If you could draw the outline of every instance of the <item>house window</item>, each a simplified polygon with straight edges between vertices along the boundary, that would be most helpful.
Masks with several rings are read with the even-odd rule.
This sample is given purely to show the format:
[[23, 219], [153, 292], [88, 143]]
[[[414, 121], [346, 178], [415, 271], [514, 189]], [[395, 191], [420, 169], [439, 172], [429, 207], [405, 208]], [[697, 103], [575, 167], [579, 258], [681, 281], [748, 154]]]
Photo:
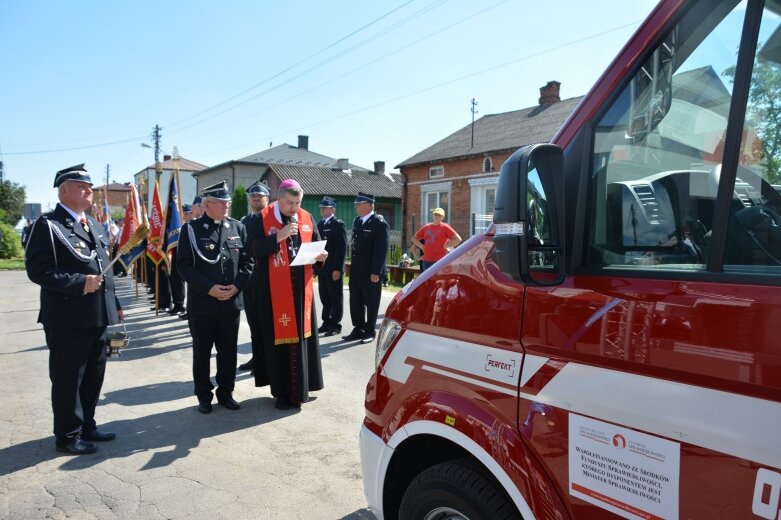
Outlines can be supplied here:
[[484, 198], [484, 206], [486, 214], [493, 214], [495, 205], [495, 198], [496, 192], [495, 188], [486, 188]]
[[375, 208], [375, 212], [380, 215], [382, 215], [391, 230], [396, 229], [395, 218], [395, 209], [393, 205], [389, 204], [376, 204]]
[[424, 208], [425, 222], [429, 223], [433, 221], [431, 213], [435, 208], [440, 208], [444, 209], [446, 216], [446, 220], [448, 220], [449, 214], [449, 206], [450, 192], [449, 191], [430, 191], [425, 194], [424, 202], [425, 206]]
[[494, 171], [494, 167], [492, 159], [489, 157], [485, 157], [483, 163], [483, 172], [490, 172]]
[[430, 167], [429, 172], [429, 178], [439, 178], [444, 177], [444, 166], [436, 166], [434, 167]]

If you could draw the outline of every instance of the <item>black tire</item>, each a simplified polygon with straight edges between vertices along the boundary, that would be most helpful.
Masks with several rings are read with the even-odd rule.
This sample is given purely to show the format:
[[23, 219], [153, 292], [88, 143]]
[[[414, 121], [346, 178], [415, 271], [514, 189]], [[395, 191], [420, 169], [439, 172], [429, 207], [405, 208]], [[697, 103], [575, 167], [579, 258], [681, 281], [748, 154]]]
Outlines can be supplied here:
[[521, 517], [504, 491], [476, 465], [468, 459], [460, 459], [438, 464], [428, 468], [415, 477], [404, 493], [398, 515], [399, 520], [453, 520], [457, 519], [470, 520], [521, 520]]

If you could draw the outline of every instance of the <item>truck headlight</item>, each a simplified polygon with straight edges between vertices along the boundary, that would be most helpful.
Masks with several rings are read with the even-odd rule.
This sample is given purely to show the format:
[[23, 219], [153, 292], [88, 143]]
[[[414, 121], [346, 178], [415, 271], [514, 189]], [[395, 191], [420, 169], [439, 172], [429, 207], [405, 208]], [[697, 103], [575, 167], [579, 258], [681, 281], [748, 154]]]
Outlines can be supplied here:
[[394, 320], [386, 318], [383, 322], [379, 332], [376, 344], [375, 359], [375, 367], [379, 366], [379, 364], [390, 346], [402, 330], [398, 322]]

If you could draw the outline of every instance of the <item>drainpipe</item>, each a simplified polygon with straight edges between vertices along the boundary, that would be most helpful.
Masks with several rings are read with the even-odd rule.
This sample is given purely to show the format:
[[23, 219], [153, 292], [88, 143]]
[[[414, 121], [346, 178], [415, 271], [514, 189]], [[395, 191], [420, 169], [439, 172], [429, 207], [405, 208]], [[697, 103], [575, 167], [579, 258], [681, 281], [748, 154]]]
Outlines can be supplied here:
[[402, 216], [401, 241], [402, 253], [406, 252], [407, 248], [407, 191], [408, 185], [407, 180], [407, 176], [401, 169], [400, 173], [402, 180], [402, 197], [401, 201], [402, 209]]

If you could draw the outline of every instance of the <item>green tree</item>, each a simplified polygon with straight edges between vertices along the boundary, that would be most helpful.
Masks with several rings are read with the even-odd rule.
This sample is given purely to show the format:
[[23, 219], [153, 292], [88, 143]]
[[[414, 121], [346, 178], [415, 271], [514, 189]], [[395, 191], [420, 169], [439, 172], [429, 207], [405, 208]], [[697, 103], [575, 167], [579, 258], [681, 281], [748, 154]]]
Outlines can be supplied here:
[[239, 185], [235, 190], [232, 198], [231, 217], [238, 220], [248, 214], [248, 204], [246, 190], [243, 186]]
[[[744, 130], [744, 139], [752, 140], [742, 151], [742, 161], [751, 164], [759, 163], [765, 171], [764, 178], [772, 184], [781, 183], [781, 65], [758, 58], [755, 62], [752, 74], [748, 105], [746, 112], [746, 124]], [[734, 85], [735, 66], [725, 69], [724, 73]]]
[[1, 217], [2, 221], [8, 224], [12, 227], [16, 225], [23, 216], [24, 204], [26, 195], [24, 186], [8, 181], [0, 182], [0, 207], [4, 209], [4, 213]]

